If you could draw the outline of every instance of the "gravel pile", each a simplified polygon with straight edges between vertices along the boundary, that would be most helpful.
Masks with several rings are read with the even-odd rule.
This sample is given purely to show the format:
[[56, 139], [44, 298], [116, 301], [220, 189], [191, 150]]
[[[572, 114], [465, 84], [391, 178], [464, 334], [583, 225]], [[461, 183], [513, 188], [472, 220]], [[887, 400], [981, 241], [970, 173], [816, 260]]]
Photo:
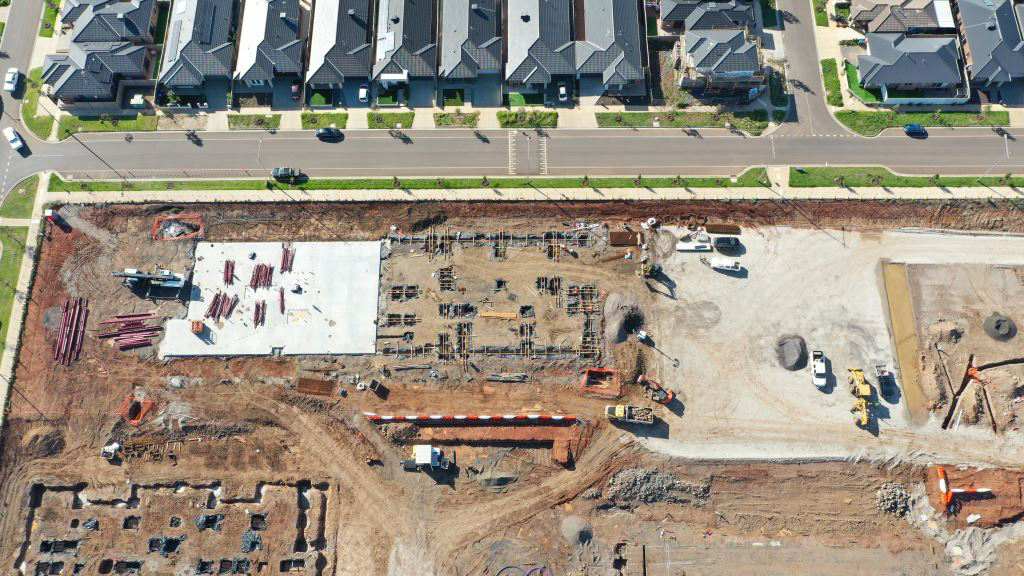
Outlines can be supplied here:
[[639, 468], [622, 470], [609, 480], [606, 494], [609, 499], [624, 502], [638, 502], [647, 503], [666, 502], [701, 505], [709, 497], [710, 484], [696, 484], [680, 481], [673, 474], [655, 469]]
[[808, 357], [806, 343], [802, 337], [795, 335], [788, 335], [780, 338], [776, 345], [776, 353], [777, 359], [781, 366], [786, 369], [792, 371], [801, 370], [807, 366]]
[[581, 498], [589, 500], [601, 498], [603, 492], [598, 488], [591, 488], [581, 493]]
[[909, 506], [910, 496], [904, 486], [894, 481], [886, 481], [876, 492], [876, 500], [879, 511], [899, 517], [904, 516], [909, 510]]

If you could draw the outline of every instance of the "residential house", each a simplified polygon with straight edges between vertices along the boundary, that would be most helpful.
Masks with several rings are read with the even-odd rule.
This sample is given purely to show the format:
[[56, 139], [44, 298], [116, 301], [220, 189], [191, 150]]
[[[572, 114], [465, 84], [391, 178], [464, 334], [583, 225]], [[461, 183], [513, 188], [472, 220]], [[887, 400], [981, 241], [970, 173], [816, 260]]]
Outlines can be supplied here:
[[155, 0], [116, 1], [112, 0], [69, 0], [65, 3], [61, 18], [62, 26], [71, 28], [66, 52], [45, 56], [41, 81], [50, 87], [49, 94], [61, 107], [94, 103], [110, 104], [118, 102], [125, 87], [131, 85], [144, 86], [148, 83], [153, 59], [149, 49], [155, 24]]
[[371, 0], [317, 0], [314, 6], [310, 50], [310, 58], [305, 80], [312, 95], [310, 100], [313, 105], [331, 105], [335, 104], [352, 105], [357, 102], [359, 85], [367, 83], [371, 75], [371, 60], [373, 36]]
[[749, 37], [744, 29], [717, 29], [713, 30], [687, 30], [681, 44], [677, 44], [680, 86], [702, 95], [713, 95], [730, 96], [752, 101], [763, 89], [765, 80], [763, 64], [758, 44]]
[[236, 98], [254, 98], [257, 104], [278, 107], [287, 107], [292, 102], [298, 106], [297, 92], [293, 86], [301, 85], [304, 49], [302, 22], [302, 14], [298, 0], [246, 0], [243, 11], [238, 53], [235, 66], [233, 90]]
[[660, 0], [660, 12], [663, 29], [676, 33], [693, 29], [700, 29], [704, 30], [719, 29], [752, 28], [755, 24], [753, 0], [729, 0], [720, 2], [704, 0]]
[[505, 20], [507, 24], [505, 80], [511, 92], [544, 92], [549, 85], [553, 86], [558, 82], [572, 82], [576, 74], [575, 55], [573, 40], [573, 21], [570, 8], [571, 0], [505, 0]]
[[433, 102], [434, 82], [437, 72], [436, 19], [435, 4], [434, 0], [378, 0], [377, 30], [372, 78], [381, 85], [383, 91], [377, 103], [386, 104], [399, 103], [414, 85], [417, 93], [413, 98], [416, 104], [428, 105]]
[[576, 2], [576, 30], [582, 32], [575, 40], [575, 63], [580, 81], [581, 94], [592, 95], [606, 93], [614, 94], [641, 95], [645, 94], [645, 47], [646, 35], [642, 33], [641, 12], [637, 0], [584, 0]]
[[850, 7], [850, 25], [865, 33], [895, 33], [930, 34], [956, 29], [949, 0], [853, 0]]
[[945, 104], [966, 102], [969, 96], [960, 61], [959, 45], [956, 36], [911, 36], [895, 33], [867, 34], [867, 53], [859, 56], [857, 64], [861, 87], [879, 90], [884, 103], [896, 103]]
[[501, 97], [502, 45], [502, 14], [499, 0], [448, 0], [440, 4], [440, 62], [438, 70], [440, 88], [443, 98], [446, 91], [457, 101], [460, 94], [463, 100], [470, 100], [476, 105], [500, 105]]
[[[235, 51], [234, 37], [236, 32], [238, 4], [235, 0], [174, 0], [170, 13], [159, 79], [160, 83], [172, 96], [172, 105], [181, 96], [200, 96], [211, 82], [213, 91], [227, 93], [232, 74]], [[206, 101], [204, 96], [199, 101]]]
[[967, 71], [970, 79], [979, 89], [986, 90], [1020, 78], [1024, 78], [1024, 41], [1021, 30], [1021, 23], [1024, 19], [1024, 4], [1014, 4], [1011, 0], [957, 0], [960, 36], [963, 42]]

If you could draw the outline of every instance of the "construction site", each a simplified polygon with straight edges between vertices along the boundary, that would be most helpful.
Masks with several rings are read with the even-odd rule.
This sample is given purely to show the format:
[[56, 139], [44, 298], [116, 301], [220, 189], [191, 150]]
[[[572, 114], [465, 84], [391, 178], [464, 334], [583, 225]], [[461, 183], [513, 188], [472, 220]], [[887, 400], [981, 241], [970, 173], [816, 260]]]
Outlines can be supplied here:
[[235, 204], [62, 206], [41, 243], [4, 423], [0, 467], [0, 561], [9, 574], [273, 574], [427, 576], [644, 576], [772, 574], [1020, 575], [1024, 561], [1024, 439], [1018, 429], [1024, 376], [1024, 222], [1009, 204], [896, 202], [696, 202]]

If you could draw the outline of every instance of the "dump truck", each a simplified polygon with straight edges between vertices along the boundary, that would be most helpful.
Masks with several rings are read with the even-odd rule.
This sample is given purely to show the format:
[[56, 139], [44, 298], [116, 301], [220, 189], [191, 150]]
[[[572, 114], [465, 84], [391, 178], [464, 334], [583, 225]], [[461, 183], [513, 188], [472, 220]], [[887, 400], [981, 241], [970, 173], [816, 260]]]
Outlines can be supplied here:
[[616, 421], [640, 424], [653, 424], [654, 420], [654, 413], [652, 409], [639, 407], [630, 405], [607, 405], [605, 411], [607, 418], [612, 421]]

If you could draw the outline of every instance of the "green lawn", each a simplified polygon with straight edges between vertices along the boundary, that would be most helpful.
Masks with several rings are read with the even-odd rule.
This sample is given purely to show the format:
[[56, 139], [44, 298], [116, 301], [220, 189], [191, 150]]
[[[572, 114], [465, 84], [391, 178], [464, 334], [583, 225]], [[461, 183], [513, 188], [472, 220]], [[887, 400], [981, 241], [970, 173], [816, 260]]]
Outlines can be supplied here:
[[556, 111], [537, 110], [521, 111], [512, 111], [498, 110], [497, 117], [502, 128], [553, 128], [557, 127], [558, 115]]
[[158, 17], [155, 31], [154, 32], [154, 45], [162, 45], [166, 36], [166, 32], [168, 24], [169, 13], [170, 7], [170, 3], [159, 2], [158, 5]]
[[20, 273], [20, 269], [24, 252], [23, 247], [28, 235], [28, 227], [0, 227], [0, 242], [2, 242], [2, 254], [0, 254], [0, 350], [3, 350], [8, 330], [13, 304], [16, 294], [16, 288]]
[[31, 217], [39, 180], [39, 176], [35, 175], [23, 180], [14, 187], [0, 205], [0, 217], [22, 219], [26, 219]]
[[509, 92], [505, 98], [505, 105], [513, 108], [531, 106], [544, 106], [544, 95], [540, 93], [527, 93]]
[[310, 99], [310, 105], [314, 107], [323, 107], [332, 104], [333, 94], [332, 90], [313, 90]]
[[866, 103], [876, 103], [881, 101], [881, 93], [877, 90], [871, 90], [864, 88], [860, 85], [859, 74], [856, 66], [844, 61], [845, 72], [851, 92], [855, 94], [859, 99]]
[[34, 135], [41, 139], [48, 138], [52, 130], [54, 118], [48, 114], [37, 116], [38, 103], [42, 83], [41, 78], [42, 68], [35, 68], [30, 70], [27, 76], [21, 111], [22, 121]]
[[407, 129], [411, 128], [415, 117], [415, 112], [392, 112], [388, 113], [371, 111], [367, 117], [369, 128], [380, 129], [392, 129], [401, 126], [401, 129]]
[[1003, 175], [980, 178], [976, 176], [939, 176], [936, 180], [935, 176], [903, 176], [892, 173], [889, 169], [882, 167], [816, 167], [804, 169], [806, 173], [801, 173], [791, 167], [789, 183], [791, 187], [832, 187], [837, 185], [837, 179], [841, 178], [843, 186], [852, 187], [923, 187], [941, 186], [945, 187], [990, 186], [1024, 186], [1024, 177], [1011, 177], [1008, 181]]
[[968, 112], [924, 112], [902, 113], [842, 110], [836, 112], [836, 118], [853, 131], [866, 136], [874, 136], [880, 133], [883, 129], [893, 127], [901, 127], [907, 124], [915, 123], [927, 126], [962, 127], [977, 126], [1009, 126], [1009, 116], [1007, 111], [991, 111], [987, 110], [982, 113]]
[[828, 27], [828, 14], [826, 8], [826, 0], [813, 0], [813, 7], [816, 25], [821, 26]]
[[476, 128], [478, 124], [479, 116], [479, 112], [474, 112], [470, 113], [434, 113], [435, 127], [453, 127]]
[[764, 110], [756, 110], [751, 112], [723, 113], [717, 116], [711, 112], [669, 112], [665, 113], [633, 112], [603, 112], [595, 113], [599, 127], [652, 127], [654, 118], [658, 116], [661, 127], [672, 128], [723, 127], [727, 124], [753, 135], [760, 135], [768, 127], [768, 113]]
[[228, 116], [228, 121], [229, 129], [234, 130], [265, 130], [276, 129], [280, 128], [281, 114], [233, 114]]
[[0, 39], [2, 39], [4, 28], [5, 30], [5, 22], [0, 22]]
[[849, 22], [850, 15], [851, 13], [851, 9], [849, 5], [835, 7], [835, 12], [838, 22]]
[[60, 118], [58, 130], [58, 139], [63, 140], [75, 133], [82, 132], [125, 132], [152, 131], [156, 130], [158, 120], [155, 115], [142, 115], [119, 117], [91, 117], [66, 115]]
[[[400, 179], [400, 187], [410, 189], [433, 189], [526, 188], [531, 186], [549, 188], [576, 188], [586, 186], [598, 188], [636, 188], [634, 178], [590, 178], [586, 184], [579, 178], [546, 178], [490, 178], [485, 186], [480, 179], [463, 178], [443, 179]], [[658, 177], [642, 178], [640, 185], [644, 187], [680, 187], [703, 188], [742, 187], [764, 187], [768, 185], [765, 168], [753, 168], [740, 175], [735, 183], [727, 177]], [[169, 189], [190, 190], [259, 190], [265, 188], [265, 180], [204, 180], [146, 181], [130, 182], [130, 189], [142, 191], [160, 191]], [[327, 190], [390, 189], [395, 187], [392, 179], [379, 178], [375, 179], [311, 179], [294, 188], [305, 190]], [[120, 191], [124, 189], [121, 181], [97, 181], [67, 182], [52, 174], [48, 190], [55, 192], [97, 192]]]
[[386, 90], [383, 89], [378, 92], [377, 103], [380, 106], [397, 106], [399, 102], [399, 98], [397, 89], [393, 88]]
[[778, 26], [777, 13], [777, 7], [776, 0], [760, 0], [760, 4], [763, 18], [763, 24], [765, 28], [773, 28]]
[[312, 129], [334, 125], [336, 127], [340, 129], [345, 129], [347, 125], [348, 113], [315, 113], [303, 112], [301, 116], [302, 129]]
[[46, 0], [44, 7], [44, 12], [39, 31], [39, 36], [46, 37], [52, 37], [55, 31], [54, 29], [58, 13], [60, 0]]
[[443, 103], [444, 107], [459, 107], [465, 105], [465, 97], [463, 89], [447, 89], [443, 91]]
[[835, 59], [825, 59], [821, 61], [821, 69], [826, 92], [826, 100], [828, 104], [837, 107], [842, 107], [843, 103], [841, 85], [838, 74], [837, 64]]
[[658, 36], [657, 16], [653, 15], [646, 15], [646, 32], [647, 36]]

